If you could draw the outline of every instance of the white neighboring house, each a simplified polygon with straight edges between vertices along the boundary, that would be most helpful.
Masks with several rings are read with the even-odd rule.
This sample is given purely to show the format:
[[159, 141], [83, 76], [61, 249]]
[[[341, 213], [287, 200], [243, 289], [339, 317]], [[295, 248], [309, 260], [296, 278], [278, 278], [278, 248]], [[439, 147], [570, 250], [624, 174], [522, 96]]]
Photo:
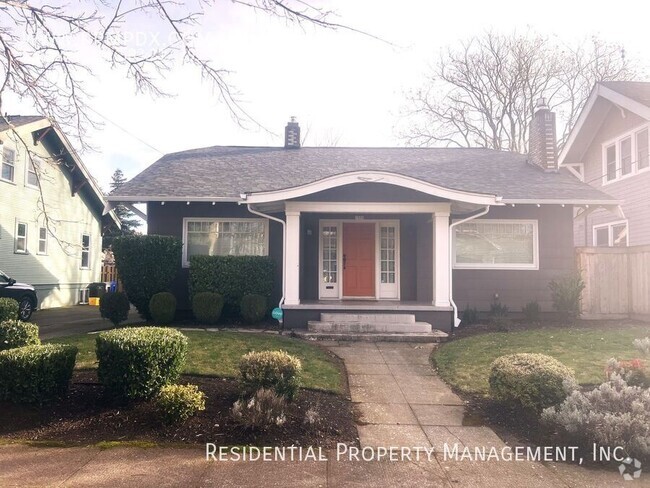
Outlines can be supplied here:
[[104, 196], [67, 139], [56, 124], [41, 116], [7, 116], [8, 123], [0, 121], [0, 150], [2, 154], [2, 163], [0, 171], [0, 269], [18, 281], [34, 285], [41, 309], [78, 304], [89, 283], [96, 282], [100, 279], [102, 250], [101, 239], [103, 228], [120, 223], [113, 211], [102, 218]]

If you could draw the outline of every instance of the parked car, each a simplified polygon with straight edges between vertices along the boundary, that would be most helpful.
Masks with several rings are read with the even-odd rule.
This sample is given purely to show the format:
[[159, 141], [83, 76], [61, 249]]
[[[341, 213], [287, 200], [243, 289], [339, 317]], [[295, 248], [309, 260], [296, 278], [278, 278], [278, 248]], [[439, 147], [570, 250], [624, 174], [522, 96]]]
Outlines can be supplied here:
[[29, 320], [38, 303], [37, 295], [35, 289], [32, 285], [17, 282], [1, 270], [0, 271], [0, 297], [12, 298], [19, 302], [19, 319], [25, 321]]

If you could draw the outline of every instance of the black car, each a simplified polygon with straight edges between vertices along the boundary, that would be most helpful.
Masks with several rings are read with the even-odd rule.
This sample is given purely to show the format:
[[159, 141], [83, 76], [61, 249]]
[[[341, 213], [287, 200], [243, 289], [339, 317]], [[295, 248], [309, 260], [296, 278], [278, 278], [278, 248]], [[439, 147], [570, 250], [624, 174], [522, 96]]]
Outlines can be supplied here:
[[35, 288], [31, 285], [22, 283], [18, 283], [13, 279], [0, 270], [0, 297], [12, 298], [19, 302], [19, 313], [18, 317], [20, 320], [27, 321], [31, 317], [32, 313], [36, 308], [38, 303]]

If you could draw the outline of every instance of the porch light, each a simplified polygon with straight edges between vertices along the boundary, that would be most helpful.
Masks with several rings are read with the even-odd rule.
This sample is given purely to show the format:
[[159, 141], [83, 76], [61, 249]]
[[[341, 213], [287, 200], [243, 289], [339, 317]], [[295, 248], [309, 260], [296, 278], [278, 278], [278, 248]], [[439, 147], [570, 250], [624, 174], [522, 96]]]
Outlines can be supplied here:
[[161, 203], [161, 206], [164, 206], [165, 204], [165, 203], [163, 200]]
[[188, 202], [187, 200], [186, 205], [188, 205], [189, 207], [190, 203], [189, 200]]

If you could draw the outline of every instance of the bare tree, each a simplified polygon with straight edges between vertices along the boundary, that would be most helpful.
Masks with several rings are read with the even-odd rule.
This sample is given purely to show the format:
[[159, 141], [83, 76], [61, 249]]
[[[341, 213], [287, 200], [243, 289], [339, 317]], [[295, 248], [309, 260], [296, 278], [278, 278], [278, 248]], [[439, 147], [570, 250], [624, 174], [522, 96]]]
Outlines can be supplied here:
[[537, 99], [545, 97], [551, 109], [557, 113], [559, 146], [563, 145], [595, 82], [610, 80], [627, 80], [639, 75], [639, 71], [632, 66], [621, 46], [604, 42], [596, 37], [574, 46], [559, 44], [546, 37], [530, 32], [523, 34], [497, 34], [488, 32], [484, 35], [461, 42], [458, 48], [448, 48], [440, 57], [424, 87], [410, 93], [405, 111], [409, 124], [401, 136], [409, 145], [426, 146], [440, 145], [466, 147], [481, 147], [525, 153], [528, 148], [528, 127]]

